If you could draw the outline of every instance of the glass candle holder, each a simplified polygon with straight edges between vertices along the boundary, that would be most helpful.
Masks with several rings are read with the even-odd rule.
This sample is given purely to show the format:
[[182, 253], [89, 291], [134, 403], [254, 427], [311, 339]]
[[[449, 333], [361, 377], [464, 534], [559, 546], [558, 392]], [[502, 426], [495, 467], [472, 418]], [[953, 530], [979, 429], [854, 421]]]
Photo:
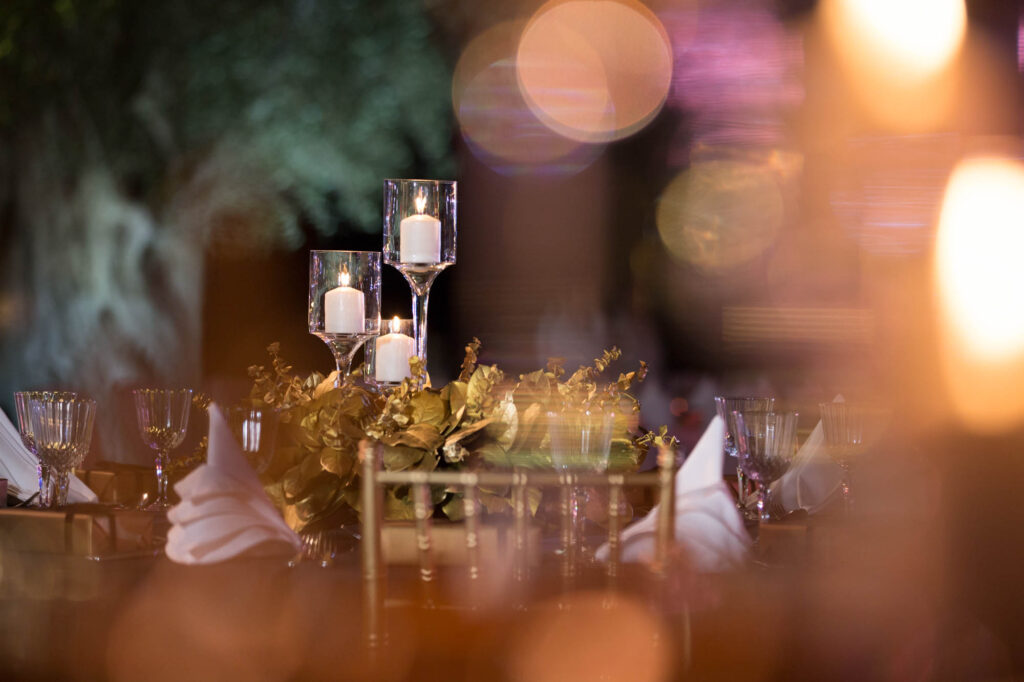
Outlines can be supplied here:
[[357, 349], [366, 341], [379, 334], [380, 322], [381, 275], [381, 253], [374, 252], [314, 250], [310, 252], [308, 318], [309, 332], [327, 343], [335, 358], [338, 387], [347, 380], [352, 358]]
[[456, 227], [457, 183], [452, 181], [390, 179], [384, 182], [384, 262], [399, 270], [410, 285], [413, 295], [413, 318], [417, 353], [426, 368], [427, 338], [427, 318], [429, 291], [434, 280], [441, 271], [456, 262]]
[[387, 332], [367, 342], [365, 349], [365, 377], [368, 382], [383, 387], [395, 386], [411, 375], [409, 360], [417, 355], [413, 320], [395, 317], [383, 325], [382, 332]]

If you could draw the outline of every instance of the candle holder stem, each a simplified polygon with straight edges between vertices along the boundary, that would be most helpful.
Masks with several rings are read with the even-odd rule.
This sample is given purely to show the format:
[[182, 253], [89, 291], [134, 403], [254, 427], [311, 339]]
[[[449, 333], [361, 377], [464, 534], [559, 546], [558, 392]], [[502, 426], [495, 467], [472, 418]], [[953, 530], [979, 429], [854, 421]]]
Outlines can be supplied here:
[[330, 349], [335, 359], [337, 374], [335, 381], [335, 387], [339, 387], [348, 380], [351, 363], [355, 353], [368, 337], [364, 335], [346, 334], [322, 334], [321, 336]]
[[429, 293], [429, 287], [422, 294], [414, 291], [414, 299], [413, 314], [415, 334], [416, 350], [418, 356], [421, 360], [424, 367], [426, 366], [427, 346], [427, 328]]
[[439, 264], [418, 265], [402, 264], [398, 266], [413, 292], [413, 317], [417, 355], [420, 359], [425, 369], [427, 365], [427, 326], [429, 293], [433, 282], [437, 276], [448, 264], [441, 263]]

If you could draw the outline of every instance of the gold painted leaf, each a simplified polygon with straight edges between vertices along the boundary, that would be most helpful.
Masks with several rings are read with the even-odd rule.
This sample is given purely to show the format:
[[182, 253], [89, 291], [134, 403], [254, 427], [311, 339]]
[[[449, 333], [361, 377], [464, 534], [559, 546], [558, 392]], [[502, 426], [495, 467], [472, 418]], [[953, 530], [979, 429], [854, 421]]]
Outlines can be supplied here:
[[442, 428], [447, 415], [447, 406], [438, 393], [430, 391], [422, 391], [410, 400], [413, 421], [419, 424], [429, 424], [438, 430]]
[[333, 371], [315, 387], [312, 394], [312, 398], [315, 400], [320, 398], [329, 392], [335, 389], [335, 384], [339, 374], [337, 370]]
[[493, 420], [489, 418], [481, 420], [472, 424], [461, 428], [450, 435], [445, 441], [446, 446], [458, 443], [470, 436], [479, 432], [486, 428]]
[[355, 458], [352, 452], [345, 450], [327, 447], [322, 450], [320, 456], [321, 465], [323, 469], [340, 477], [344, 477], [351, 473], [355, 464]]
[[399, 445], [385, 445], [382, 449], [383, 468], [388, 471], [401, 471], [410, 468], [421, 460], [424, 456], [423, 450]]
[[395, 433], [387, 440], [388, 444], [401, 445], [420, 449], [426, 452], [434, 452], [445, 441], [437, 428], [429, 424], [417, 423]]
[[499, 514], [503, 513], [511, 509], [511, 501], [506, 497], [495, 495], [491, 493], [480, 490], [478, 493], [478, 499], [483, 507], [488, 513]]
[[391, 520], [415, 520], [414, 506], [411, 500], [407, 497], [400, 498], [396, 494], [394, 489], [388, 489], [384, 497], [384, 518]]
[[464, 495], [460, 493], [455, 493], [442, 506], [442, 511], [449, 520], [454, 521], [460, 521], [465, 518]]

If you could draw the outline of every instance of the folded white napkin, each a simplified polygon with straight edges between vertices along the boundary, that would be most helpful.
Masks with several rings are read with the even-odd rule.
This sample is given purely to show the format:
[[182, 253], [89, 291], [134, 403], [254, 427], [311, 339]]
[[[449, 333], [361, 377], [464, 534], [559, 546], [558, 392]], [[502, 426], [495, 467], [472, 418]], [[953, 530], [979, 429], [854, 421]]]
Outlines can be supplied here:
[[[826, 454], [822, 423], [819, 421], [806, 441], [799, 449], [786, 473], [771, 486], [771, 495], [788, 513], [802, 509], [814, 514], [827, 502], [840, 485], [842, 475], [841, 468]], [[844, 402], [843, 395], [837, 395], [832, 402]]]
[[301, 547], [300, 538], [285, 522], [267, 495], [216, 405], [209, 407], [209, 427], [207, 461], [174, 486], [182, 501], [167, 513], [172, 524], [165, 549], [167, 556], [175, 562], [185, 564], [212, 564], [244, 554], [296, 553]]
[[[23, 444], [19, 431], [3, 411], [0, 411], [0, 478], [8, 478], [8, 493], [20, 500], [27, 499], [39, 490], [38, 468], [38, 460]], [[82, 481], [72, 474], [69, 481], [68, 503], [94, 503], [98, 501], [97, 495]]]
[[[743, 565], [751, 542], [731, 493], [722, 478], [724, 421], [716, 415], [676, 475], [675, 486], [676, 504], [675, 525], [676, 539], [685, 549], [695, 570], [699, 572], [722, 572]], [[629, 562], [648, 561], [653, 558], [657, 511], [656, 506], [645, 518], [625, 529], [622, 535], [622, 560]], [[608, 560], [607, 542], [597, 552], [598, 560]]]

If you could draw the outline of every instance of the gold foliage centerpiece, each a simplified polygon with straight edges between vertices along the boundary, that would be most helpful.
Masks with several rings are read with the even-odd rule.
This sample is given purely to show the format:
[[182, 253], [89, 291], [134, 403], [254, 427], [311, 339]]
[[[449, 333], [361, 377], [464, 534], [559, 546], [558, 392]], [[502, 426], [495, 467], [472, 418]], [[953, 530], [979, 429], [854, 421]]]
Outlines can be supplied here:
[[[634, 471], [649, 446], [665, 438], [664, 434], [639, 432], [639, 405], [628, 389], [647, 375], [645, 364], [610, 381], [600, 381], [610, 365], [622, 355], [615, 347], [568, 376], [561, 360], [551, 360], [545, 368], [513, 378], [496, 366], [478, 364], [479, 340], [467, 344], [459, 378], [438, 389], [429, 387], [418, 357], [410, 358], [412, 376], [388, 393], [354, 381], [335, 387], [335, 375], [312, 374], [303, 380], [281, 357], [278, 343], [270, 346], [271, 365], [251, 367], [252, 403], [281, 410], [278, 448], [262, 477], [267, 491], [294, 530], [330, 526], [354, 519], [360, 508], [357, 453], [359, 440], [373, 438], [383, 446], [383, 468], [388, 471], [449, 469], [470, 470], [552, 467], [549, 424], [567, 412], [593, 408], [615, 412], [608, 464], [609, 470]], [[390, 519], [412, 519], [414, 515], [408, 487], [387, 488], [384, 513]], [[437, 487], [432, 492], [436, 512], [456, 521], [463, 517], [462, 493]], [[478, 499], [486, 513], [499, 514], [512, 510], [508, 490], [482, 488]], [[530, 505], [534, 512], [540, 503], [540, 491], [530, 491]]]

